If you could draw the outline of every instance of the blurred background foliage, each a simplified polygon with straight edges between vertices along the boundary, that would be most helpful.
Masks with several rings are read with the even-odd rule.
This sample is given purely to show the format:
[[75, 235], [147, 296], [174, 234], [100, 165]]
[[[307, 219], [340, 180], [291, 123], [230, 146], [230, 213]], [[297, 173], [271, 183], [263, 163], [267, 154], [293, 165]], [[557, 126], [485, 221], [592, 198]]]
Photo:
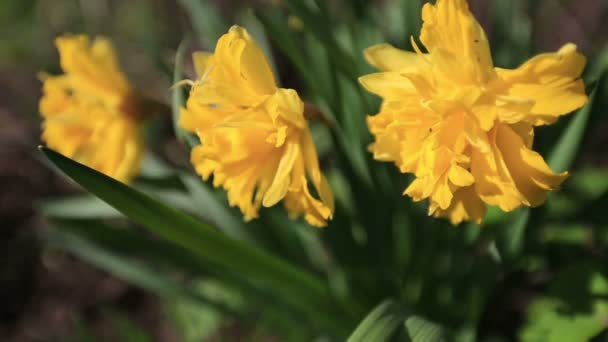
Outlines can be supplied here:
[[[608, 202], [607, 130], [608, 86], [604, 73], [608, 65], [608, 2], [592, 0], [470, 0], [471, 7], [490, 38], [496, 66], [514, 67], [538, 52], [555, 50], [567, 41], [575, 42], [589, 59], [584, 78], [592, 95], [588, 106], [552, 126], [538, 129], [535, 146], [557, 171], [570, 170], [572, 176], [544, 207], [507, 214], [491, 209], [485, 226], [465, 225], [456, 228], [425, 215], [425, 207], [399, 195], [410, 179], [388, 164], [373, 162], [365, 147], [370, 141], [363, 115], [376, 113], [379, 100], [359, 88], [356, 78], [373, 70], [362, 60], [362, 48], [385, 41], [409, 50], [409, 37], [420, 33], [420, 0], [349, 1], [71, 0], [4, 0], [0, 2], [0, 301], [0, 340], [33, 341], [64, 340], [103, 341], [342, 340], [349, 336], [352, 341], [401, 340], [564, 341], [605, 340], [608, 336], [608, 215], [604, 212]], [[298, 221], [285, 226], [286, 216], [281, 207], [263, 211], [261, 219], [245, 225], [237, 211], [227, 208], [224, 194], [202, 183], [190, 170], [183, 132], [174, 132], [169, 108], [145, 127], [150, 148], [143, 172], [134, 185], [138, 192], [125, 190], [46, 151], [51, 160], [84, 187], [116, 208], [108, 205], [52, 171], [35, 147], [39, 142], [38, 100], [41, 92], [37, 72], [60, 73], [53, 38], [67, 32], [110, 36], [115, 42], [124, 68], [138, 90], [176, 110], [184, 101], [184, 90], [168, 91], [174, 81], [193, 76], [190, 51], [213, 48], [216, 39], [234, 23], [246, 26], [265, 50], [283, 87], [293, 87], [325, 113], [335, 129], [313, 122], [313, 132], [323, 166], [337, 195], [337, 212], [329, 228], [317, 231]], [[167, 209], [162, 203], [198, 217], [201, 221]], [[147, 203], [141, 209], [131, 203]]]

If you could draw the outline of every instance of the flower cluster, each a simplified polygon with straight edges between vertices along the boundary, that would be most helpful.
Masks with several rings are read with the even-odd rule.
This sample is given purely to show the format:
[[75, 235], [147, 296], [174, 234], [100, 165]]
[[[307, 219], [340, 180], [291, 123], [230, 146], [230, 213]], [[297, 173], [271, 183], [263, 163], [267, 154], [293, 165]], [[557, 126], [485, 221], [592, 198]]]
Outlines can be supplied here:
[[[278, 88], [271, 69], [261, 50], [245, 29], [234, 25], [228, 32], [220, 38], [213, 54], [195, 52], [194, 59], [199, 78], [193, 85], [186, 107], [181, 112], [180, 125], [185, 129], [198, 135], [201, 144], [192, 150], [191, 159], [197, 172], [206, 180], [213, 174], [213, 186], [225, 188], [230, 205], [239, 207], [247, 220], [257, 217], [261, 206], [270, 207], [282, 200], [292, 217], [302, 215], [310, 225], [322, 227], [332, 217], [334, 201], [332, 192], [326, 180], [320, 171], [316, 150], [304, 114], [304, 104], [295, 90]], [[320, 198], [312, 197], [308, 183], [309, 178]]]
[[[556, 52], [538, 55], [513, 70], [494, 67], [486, 34], [470, 12], [466, 0], [437, 0], [435, 4], [425, 3], [422, 13], [423, 24], [420, 37], [426, 53], [412, 40], [414, 52], [402, 51], [388, 44], [372, 46], [363, 52], [367, 61], [381, 71], [360, 78], [361, 85], [383, 99], [379, 113], [368, 117], [367, 124], [375, 140], [369, 148], [376, 160], [394, 162], [402, 173], [412, 173], [416, 178], [403, 192], [417, 201], [429, 199], [429, 215], [447, 217], [454, 225], [466, 220], [482, 223], [489, 204], [508, 212], [523, 206], [541, 206], [549, 192], [558, 188], [568, 174], [553, 172], [542, 157], [532, 149], [535, 126], [546, 125], [584, 105], [587, 100], [581, 76], [586, 61], [573, 44], [567, 44]], [[192, 85], [185, 108], [181, 109], [179, 126], [199, 137], [200, 144], [191, 150], [191, 160], [197, 173], [227, 191], [229, 205], [239, 207], [246, 220], [258, 217], [260, 208], [283, 202], [292, 217], [302, 216], [310, 225], [322, 227], [332, 218], [334, 210], [333, 193], [320, 169], [318, 157], [306, 118], [307, 108], [295, 90], [278, 88], [272, 70], [262, 51], [244, 28], [234, 26], [218, 40], [214, 53], [196, 52], [193, 57], [198, 79], [184, 82]], [[65, 75], [45, 76], [40, 111], [44, 118], [42, 137], [51, 148], [123, 182], [128, 182], [138, 171], [143, 152], [140, 124], [144, 109], [119, 67], [111, 44], [105, 39], [90, 40], [85, 36], [64, 36], [56, 41]]]
[[586, 61], [573, 44], [567, 44], [556, 52], [538, 55], [514, 70], [494, 67], [485, 33], [471, 13], [465, 0], [437, 0], [435, 5], [426, 3], [422, 12], [423, 25], [420, 38], [428, 53], [423, 53], [412, 39], [414, 52], [406, 52], [385, 44], [370, 47], [365, 52], [366, 60], [382, 72], [361, 77], [360, 82], [367, 90], [382, 97], [383, 101], [379, 114], [368, 117], [368, 126], [375, 139], [369, 149], [377, 160], [394, 162], [402, 173], [414, 173], [415, 179], [404, 192], [416, 201], [430, 199], [429, 214], [438, 217], [447, 217], [454, 225], [468, 219], [481, 224], [486, 212], [486, 205], [498, 206], [505, 212], [523, 206], [538, 206], [544, 202], [548, 191], [556, 190], [567, 176], [567, 172], [554, 173], [539, 154], [532, 150], [535, 126], [552, 124], [557, 118], [583, 106], [587, 100], [580, 77]]
[[55, 41], [60, 54], [61, 66], [65, 73], [58, 76], [44, 75], [43, 96], [40, 101], [39, 109], [44, 119], [42, 139], [53, 149], [122, 182], [127, 182], [139, 171], [144, 149], [142, 137], [139, 131], [139, 124], [142, 113], [139, 107], [139, 101], [118, 64], [115, 52], [110, 42], [103, 38], [97, 38], [92, 42], [84, 35], [59, 37]]

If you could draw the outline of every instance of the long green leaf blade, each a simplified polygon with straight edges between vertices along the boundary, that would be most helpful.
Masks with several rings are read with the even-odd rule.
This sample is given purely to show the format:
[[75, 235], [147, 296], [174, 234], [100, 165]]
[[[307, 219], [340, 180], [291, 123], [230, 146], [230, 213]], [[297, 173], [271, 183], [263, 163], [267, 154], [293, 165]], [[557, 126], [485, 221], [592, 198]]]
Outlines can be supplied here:
[[585, 130], [596, 98], [596, 90], [594, 89], [589, 98], [587, 105], [577, 112], [571, 121], [554, 148], [551, 152], [547, 162], [553, 170], [557, 172], [562, 172], [568, 169], [577, 155], [580, 146], [584, 137]]
[[47, 243], [52, 248], [69, 252], [76, 255], [89, 262], [108, 271], [117, 277], [164, 297], [171, 298], [181, 298], [209, 306], [222, 312], [237, 316], [237, 313], [221, 304], [203, 296], [181, 285], [176, 282], [144, 268], [105, 250], [72, 234], [59, 232], [51, 233], [47, 238]]
[[377, 342], [388, 341], [393, 336], [397, 329], [402, 323], [406, 316], [406, 311], [401, 308], [394, 300], [387, 300], [381, 303], [368, 314], [358, 326], [348, 339], [347, 342], [356, 342], [377, 341]]
[[221, 12], [218, 7], [218, 3], [210, 1], [192, 0], [178, 0], [179, 4], [186, 12], [189, 15], [192, 26], [200, 42], [205, 49], [212, 49], [214, 45], [215, 40], [228, 30], [229, 26], [223, 17]]
[[190, 41], [186, 37], [180, 44], [177, 50], [175, 58], [175, 65], [173, 77], [173, 81], [174, 87], [172, 88], [171, 101], [173, 125], [175, 134], [178, 139], [187, 146], [192, 147], [198, 144], [195, 138], [190, 134], [179, 126], [179, 119], [182, 107], [185, 107], [186, 96], [185, 91], [182, 86], [177, 85], [183, 78], [183, 65], [185, 58], [186, 51], [190, 45]]
[[405, 322], [405, 326], [408, 334], [412, 342], [434, 342], [445, 341], [444, 331], [440, 326], [435, 323], [430, 322], [424, 319], [417, 316], [413, 316], [408, 318]]
[[286, 302], [305, 313], [320, 325], [339, 336], [345, 333], [348, 323], [344, 310], [338, 307], [324, 284], [317, 278], [276, 257], [227, 236], [190, 216], [165, 205], [142, 193], [98, 172], [45, 147], [40, 147], [41, 151], [60, 169], [87, 190], [114, 207], [130, 218], [163, 238], [168, 240], [203, 258], [212, 264], [232, 271], [259, 282], [271, 289]]

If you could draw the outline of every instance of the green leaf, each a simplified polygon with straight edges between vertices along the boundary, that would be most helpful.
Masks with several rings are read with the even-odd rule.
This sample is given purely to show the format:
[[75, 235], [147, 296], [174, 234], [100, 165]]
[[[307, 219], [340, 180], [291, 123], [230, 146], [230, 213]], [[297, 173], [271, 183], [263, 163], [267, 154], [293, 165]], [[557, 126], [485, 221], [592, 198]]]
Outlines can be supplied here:
[[492, 50], [495, 63], [501, 67], [515, 67], [530, 56], [532, 49], [532, 23], [531, 18], [533, 18], [538, 6], [536, 1], [531, 1], [526, 11], [519, 10], [518, 2], [511, 0], [497, 0], [493, 2], [493, 15], [494, 23], [490, 42], [501, 42], [493, 46]]
[[193, 28], [203, 47], [210, 50], [215, 46], [215, 40], [228, 31], [229, 26], [226, 22], [217, 6], [217, 3], [212, 1], [190, 0], [180, 0], [179, 3], [190, 17]]
[[583, 224], [550, 224], [543, 228], [542, 235], [543, 242], [567, 244], [582, 246], [584, 246], [594, 239], [593, 231], [590, 227]]
[[526, 229], [530, 220], [531, 211], [530, 208], [521, 208], [513, 214], [512, 219], [507, 225], [503, 226], [501, 231], [502, 235], [499, 241], [498, 249], [504, 258], [513, 259], [519, 255], [523, 248]]
[[124, 217], [121, 213], [111, 206], [95, 197], [86, 194], [62, 198], [55, 198], [44, 201], [41, 205], [41, 209], [44, 216], [75, 218], [111, 218]]
[[436, 342], [445, 340], [445, 330], [439, 325], [417, 316], [411, 315], [408, 310], [393, 300], [385, 300], [373, 309], [362, 321], [348, 339], [348, 342], [387, 341], [391, 340], [396, 335], [400, 328], [404, 328], [407, 336], [412, 342]]
[[258, 12], [254, 13], [264, 28], [269, 37], [275, 42], [275, 44], [293, 64], [297, 70], [299, 75], [307, 82], [309, 88], [314, 89], [318, 89], [318, 87], [323, 87], [326, 85], [317, 80], [315, 73], [310, 71], [310, 64], [305, 55], [301, 52], [296, 40], [291, 32], [281, 25], [281, 16], [274, 11], [264, 12], [265, 13]]
[[225, 233], [230, 236], [239, 240], [254, 244], [256, 243], [255, 239], [247, 229], [246, 225], [243, 221], [242, 217], [237, 217], [226, 207], [226, 203], [220, 202], [212, 189], [202, 181], [199, 177], [188, 174], [182, 174], [181, 179], [189, 191], [191, 196], [191, 200], [195, 201], [195, 205], [198, 209], [196, 214], [201, 217], [207, 222], [211, 223]]
[[606, 318], [608, 314], [608, 278], [597, 271], [598, 266], [581, 264], [573, 264], [569, 270], [565, 271], [553, 280], [548, 296], [538, 298], [530, 305], [527, 321], [520, 333], [520, 340], [525, 342], [532, 341], [562, 342], [577, 341], [587, 341], [607, 329]]
[[142, 193], [98, 172], [45, 147], [40, 147], [41, 151], [60, 169], [87, 190], [111, 205], [131, 219], [145, 227], [159, 236], [176, 244], [216, 266], [221, 267], [263, 284], [276, 293], [279, 298], [305, 313], [312, 320], [338, 336], [344, 334], [348, 326], [348, 312], [334, 301], [325, 285], [317, 278], [278, 258], [225, 235], [190, 216], [165, 205]]
[[[156, 274], [174, 274], [178, 276], [187, 276], [189, 289], [214, 304], [201, 306], [201, 301], [181, 297], [169, 296], [173, 303], [179, 303], [195, 311], [204, 311], [206, 316], [224, 316], [238, 318], [240, 325], [259, 324], [259, 308], [263, 306], [265, 314], [272, 312], [275, 317], [279, 316], [283, 326], [290, 331], [301, 335], [314, 333], [309, 320], [303, 320], [302, 314], [278, 299], [274, 292], [267, 291], [253, 283], [223, 268], [214, 267], [198, 256], [171, 243], [137, 231], [131, 227], [125, 227], [123, 221], [118, 228], [110, 226], [108, 220], [94, 220], [52, 219], [51, 224], [62, 232], [88, 242], [105, 252], [125, 260], [142, 260], [138, 265], [153, 265]], [[220, 294], [216, 291], [208, 291], [210, 283], [218, 285], [210, 287], [220, 290], [225, 294], [232, 293], [246, 296], [247, 300], [240, 305], [239, 302]], [[201, 279], [200, 286], [191, 279]], [[293, 321], [299, 322], [298, 327], [293, 327]], [[200, 332], [201, 324], [194, 324], [199, 328], [195, 329]], [[186, 334], [185, 328], [179, 328]], [[190, 314], [190, 321], [195, 318]], [[274, 328], [279, 329], [275, 323]], [[112, 273], [112, 269], [106, 269]]]
[[[549, 155], [548, 162], [549, 166], [556, 172], [561, 172], [569, 169], [577, 155], [581, 144], [584, 138], [588, 120], [591, 115], [596, 99], [597, 86], [595, 87], [591, 93], [587, 104], [575, 114], [562, 134], [558, 142]], [[600, 80], [604, 78], [603, 75]]]
[[604, 329], [592, 316], [584, 315], [565, 315], [560, 313], [565, 307], [564, 303], [556, 299], [544, 298], [535, 301], [530, 308], [530, 320], [521, 333], [520, 340], [524, 342], [531, 341], [563, 342], [578, 341], [587, 341]]
[[175, 58], [175, 65], [173, 77], [173, 84], [175, 85], [172, 90], [172, 114], [174, 131], [176, 136], [182, 143], [191, 148], [194, 146], [199, 145], [197, 139], [179, 126], [179, 121], [181, 110], [185, 106], [186, 96], [184, 89], [182, 86], [175, 84], [183, 80], [183, 67], [185, 58], [185, 54], [190, 44], [190, 40], [186, 37], [180, 44], [177, 50]]
[[295, 15], [301, 19], [305, 26], [305, 30], [309, 30], [325, 47], [328, 52], [329, 57], [332, 61], [334, 66], [350, 78], [356, 78], [358, 75], [358, 70], [353, 58], [339, 45], [332, 31], [333, 26], [332, 24], [324, 11], [316, 7], [308, 5], [305, 1], [297, 0], [284, 0], [285, 6], [292, 11]]
[[385, 300], [370, 312], [357, 327], [348, 339], [348, 342], [387, 341], [394, 335], [403, 322], [407, 315], [407, 311], [405, 310], [393, 300]]
[[[54, 217], [81, 219], [92, 218], [119, 218], [124, 217], [121, 213], [114, 208], [98, 198], [88, 195], [76, 195], [68, 197], [50, 199], [42, 202], [41, 209], [45, 216]], [[170, 203], [181, 210], [191, 213], [199, 213], [201, 210], [193, 200], [194, 195], [190, 196], [189, 194], [180, 191], [165, 189], [159, 189], [152, 187], [139, 185], [138, 190], [143, 192], [154, 198], [164, 202]]]
[[589, 64], [588, 68], [587, 73], [590, 77], [599, 79], [602, 74], [608, 69], [608, 47], [604, 47]]
[[94, 243], [98, 247], [118, 255], [138, 258], [159, 267], [185, 273], [191, 276], [206, 275], [205, 263], [191, 253], [166, 241], [140, 233], [130, 227], [124, 227], [124, 221], [118, 228], [110, 225], [107, 220], [51, 218], [50, 222], [58, 229], [67, 234], [74, 235], [81, 239]]
[[46, 239], [47, 245], [51, 248], [66, 251], [76, 255], [84, 260], [108, 271], [115, 276], [161, 296], [169, 298], [182, 298], [208, 306], [226, 313], [237, 314], [220, 303], [209, 299], [181, 285], [167, 277], [148, 270], [137, 264], [131, 261], [126, 260], [70, 233], [55, 232], [48, 235]]
[[175, 172], [174, 168], [173, 168], [168, 165], [158, 157], [149, 151], [145, 156], [142, 162], [140, 177], [143, 177], [155, 179], [162, 179], [174, 176]]
[[484, 224], [487, 225], [494, 225], [502, 223], [507, 219], [508, 215], [509, 214], [503, 211], [499, 208], [494, 206], [488, 206], [488, 208], [486, 216], [484, 220]]
[[418, 37], [422, 25], [421, 20], [421, 4], [420, 0], [401, 0], [402, 11], [403, 17], [403, 29], [405, 33], [404, 42], [406, 46], [410, 46], [410, 37]]
[[429, 321], [417, 316], [413, 316], [408, 318], [405, 322], [405, 326], [408, 334], [412, 342], [432, 342], [445, 341], [444, 330], [437, 324]]
[[600, 167], [592, 167], [577, 171], [574, 175], [572, 175], [568, 184], [571, 189], [575, 191], [585, 200], [596, 199], [608, 191], [608, 170]]
[[144, 330], [131, 321], [126, 315], [115, 312], [111, 312], [112, 318], [116, 322], [121, 338], [119, 340], [127, 342], [153, 342], [153, 338], [147, 334]]
[[[197, 305], [191, 301], [181, 300], [169, 301], [165, 303], [170, 316], [175, 323], [180, 341], [189, 342], [210, 340], [215, 333], [226, 323], [228, 317], [217, 310], [205, 306]], [[196, 289], [208, 297], [220, 299], [224, 302], [229, 303], [231, 307], [236, 307], [243, 311], [245, 302], [240, 293], [222, 283], [213, 281], [209, 279], [204, 279], [196, 283]], [[239, 320], [239, 325], [243, 325], [245, 322]]]

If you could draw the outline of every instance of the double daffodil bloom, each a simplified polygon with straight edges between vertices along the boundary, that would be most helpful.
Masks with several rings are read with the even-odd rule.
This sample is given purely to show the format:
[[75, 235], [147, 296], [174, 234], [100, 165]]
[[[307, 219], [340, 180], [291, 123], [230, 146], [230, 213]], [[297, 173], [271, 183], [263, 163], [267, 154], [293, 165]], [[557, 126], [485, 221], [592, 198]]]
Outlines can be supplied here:
[[[191, 160], [197, 172], [206, 180], [213, 174], [213, 186], [225, 188], [230, 205], [239, 207], [247, 221], [257, 217], [261, 206], [270, 207], [282, 200], [289, 213], [294, 217], [302, 215], [310, 225], [323, 227], [332, 216], [334, 203], [333, 193], [321, 172], [315, 147], [304, 114], [304, 104], [295, 90], [278, 88], [268, 62], [260, 49], [244, 28], [234, 26], [220, 38], [213, 54], [200, 52], [194, 54], [194, 62], [199, 79], [193, 82], [187, 104], [180, 115], [180, 126], [198, 135], [201, 143], [192, 150]], [[309, 187], [309, 180], [320, 198], [312, 197]]]
[[387, 44], [372, 46], [365, 51], [366, 60], [382, 72], [361, 77], [360, 81], [367, 90], [382, 97], [383, 101], [379, 114], [368, 117], [368, 126], [375, 139], [370, 149], [376, 160], [394, 162], [403, 173], [413, 173], [416, 178], [404, 192], [416, 201], [430, 199], [429, 214], [438, 217], [447, 217], [454, 225], [468, 219], [481, 224], [486, 214], [486, 205], [496, 206], [506, 212], [522, 206], [539, 206], [546, 200], [547, 192], [557, 189], [567, 176], [567, 172], [553, 173], [541, 155], [532, 150], [535, 126], [551, 124], [560, 117], [581, 107], [588, 101], [580, 77], [586, 61], [573, 44], [567, 44], [556, 52], [538, 55], [514, 70], [494, 67], [486, 34], [471, 13], [465, 0], [437, 0], [435, 4], [425, 3], [422, 12], [423, 25], [420, 38], [429, 53], [422, 53], [412, 39], [415, 53], [399, 50]]
[[65, 73], [58, 76], [43, 75], [43, 95], [39, 104], [39, 109], [44, 119], [42, 138], [48, 146], [63, 154], [122, 182], [128, 182], [139, 170], [144, 148], [142, 137], [139, 130], [139, 122], [142, 115], [139, 102], [118, 64], [115, 52], [110, 42], [103, 38], [97, 38], [92, 43], [86, 35], [58, 37], [55, 42], [60, 54], [60, 64]]

